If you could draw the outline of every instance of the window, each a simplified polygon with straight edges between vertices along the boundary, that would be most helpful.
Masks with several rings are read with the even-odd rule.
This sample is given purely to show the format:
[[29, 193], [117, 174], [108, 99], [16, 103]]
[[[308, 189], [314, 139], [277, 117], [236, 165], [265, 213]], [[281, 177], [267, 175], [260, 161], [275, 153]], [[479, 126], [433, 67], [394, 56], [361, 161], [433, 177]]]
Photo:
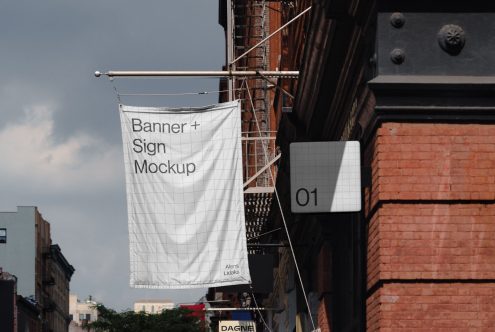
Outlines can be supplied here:
[[79, 315], [79, 319], [80, 321], [84, 321], [85, 319], [85, 314], [84, 313], [80, 313]]
[[7, 229], [5, 228], [0, 228], [0, 243], [6, 243], [7, 241]]
[[86, 314], [86, 319], [89, 323], [91, 320], [91, 314]]

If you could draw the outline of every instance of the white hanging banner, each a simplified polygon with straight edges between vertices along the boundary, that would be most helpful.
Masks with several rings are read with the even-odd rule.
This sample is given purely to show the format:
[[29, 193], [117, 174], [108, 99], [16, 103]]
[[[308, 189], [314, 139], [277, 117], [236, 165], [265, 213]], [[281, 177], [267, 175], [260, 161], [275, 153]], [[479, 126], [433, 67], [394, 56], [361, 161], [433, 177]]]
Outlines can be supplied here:
[[212, 287], [250, 283], [247, 253], [243, 193], [240, 105], [237, 101], [199, 108], [167, 108], [120, 106], [126, 177], [130, 255], [130, 285], [137, 288], [181, 288]]

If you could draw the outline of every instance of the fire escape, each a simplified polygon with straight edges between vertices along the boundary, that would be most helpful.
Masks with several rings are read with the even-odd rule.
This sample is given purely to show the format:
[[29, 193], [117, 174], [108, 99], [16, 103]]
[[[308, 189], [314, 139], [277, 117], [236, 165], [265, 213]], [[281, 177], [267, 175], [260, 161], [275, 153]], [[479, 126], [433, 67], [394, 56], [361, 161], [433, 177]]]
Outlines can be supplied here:
[[[267, 231], [267, 220], [273, 195], [276, 166], [276, 162], [280, 156], [276, 153], [275, 140], [276, 132], [273, 128], [270, 120], [271, 104], [269, 89], [273, 87], [268, 81], [261, 77], [251, 77], [242, 79], [237, 79], [232, 83], [236, 98], [240, 99], [242, 104], [242, 133], [244, 190], [246, 226], [249, 249], [249, 254], [261, 254], [265, 252], [259, 244], [258, 238]], [[231, 0], [232, 31], [232, 55], [235, 60], [269, 35], [269, 8], [266, 1]], [[237, 61], [231, 69], [240, 70], [260, 71], [271, 70], [269, 60], [269, 43], [262, 43]]]
[[[257, 324], [257, 329], [264, 331], [274, 314], [281, 307], [278, 302], [270, 300], [270, 296], [274, 291], [278, 282], [273, 276], [273, 268], [278, 266], [278, 259], [289, 255], [280, 255], [280, 251], [286, 244], [279, 239], [283, 236], [282, 228], [277, 225], [277, 211], [270, 211], [275, 199], [275, 184], [280, 156], [279, 150], [275, 143], [279, 120], [283, 112], [290, 112], [292, 108], [293, 94], [297, 87], [297, 74], [293, 76], [282, 74], [275, 79], [263, 75], [260, 71], [277, 72], [281, 73], [298, 70], [302, 51], [301, 46], [291, 44], [290, 36], [293, 31], [298, 36], [304, 32], [303, 21], [295, 21], [312, 7], [307, 3], [302, 3], [300, 9], [298, 4], [292, 1], [268, 0], [229, 0], [220, 2], [220, 23], [226, 30], [227, 58], [228, 70], [234, 72], [259, 72], [245, 77], [233, 74], [229, 80], [220, 81], [221, 91], [229, 91], [229, 96], [221, 95], [220, 101], [237, 99], [241, 101], [244, 196], [248, 251], [251, 269], [252, 287], [242, 286], [211, 288], [208, 293], [208, 299], [219, 308], [228, 305], [235, 308], [250, 308], [254, 306], [262, 307], [252, 315]], [[216, 327], [217, 321], [230, 318], [227, 312], [218, 312], [211, 317], [212, 327]], [[291, 47], [296, 47], [298, 51], [293, 54], [288, 52]], [[289, 26], [294, 21], [296, 25]]]

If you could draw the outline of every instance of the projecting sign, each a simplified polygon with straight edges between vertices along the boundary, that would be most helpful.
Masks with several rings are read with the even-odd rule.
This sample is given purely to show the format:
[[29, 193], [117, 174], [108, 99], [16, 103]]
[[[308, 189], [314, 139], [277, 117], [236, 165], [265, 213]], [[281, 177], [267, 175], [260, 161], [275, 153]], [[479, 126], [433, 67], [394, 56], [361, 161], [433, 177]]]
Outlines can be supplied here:
[[312, 142], [290, 143], [290, 150], [291, 207], [292, 213], [342, 212], [355, 212], [361, 210], [360, 145], [358, 141], [340, 142]]
[[236, 321], [230, 320], [232, 321], [219, 321], [219, 332], [230, 332], [234, 331], [251, 332], [256, 332], [256, 325], [254, 321]]

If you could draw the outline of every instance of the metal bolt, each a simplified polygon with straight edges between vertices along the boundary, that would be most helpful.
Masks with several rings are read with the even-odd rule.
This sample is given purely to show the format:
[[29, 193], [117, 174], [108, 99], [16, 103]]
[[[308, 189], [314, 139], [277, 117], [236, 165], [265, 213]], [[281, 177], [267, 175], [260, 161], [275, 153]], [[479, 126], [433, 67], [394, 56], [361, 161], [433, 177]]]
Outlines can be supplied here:
[[393, 50], [392, 50], [390, 54], [390, 58], [393, 63], [399, 65], [403, 63], [405, 59], [405, 52], [401, 49], [397, 48]]
[[390, 17], [390, 22], [392, 26], [398, 29], [402, 27], [405, 23], [405, 18], [403, 14], [399, 12], [394, 12]]
[[443, 26], [440, 30], [437, 35], [438, 42], [441, 48], [446, 52], [452, 55], [458, 55], [464, 47], [466, 39], [464, 30], [460, 26], [452, 24], [448, 24]]

